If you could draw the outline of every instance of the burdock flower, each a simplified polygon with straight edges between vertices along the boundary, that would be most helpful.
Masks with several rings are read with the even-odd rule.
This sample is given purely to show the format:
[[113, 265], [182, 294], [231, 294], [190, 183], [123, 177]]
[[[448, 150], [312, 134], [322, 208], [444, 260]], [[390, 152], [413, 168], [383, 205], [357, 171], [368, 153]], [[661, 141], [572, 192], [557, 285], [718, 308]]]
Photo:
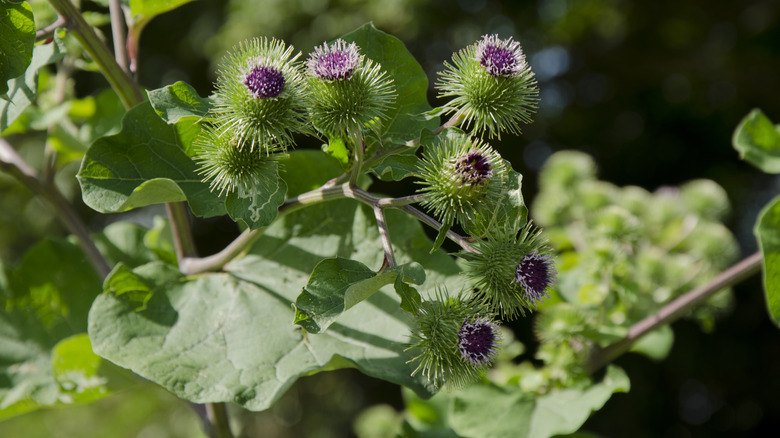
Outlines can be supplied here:
[[479, 317], [472, 321], [465, 319], [458, 333], [459, 342], [458, 347], [462, 357], [473, 365], [479, 367], [488, 366], [494, 358], [497, 351], [498, 325], [488, 318], [484, 317]]
[[227, 130], [239, 149], [259, 150], [266, 154], [285, 149], [293, 144], [292, 133], [306, 131], [307, 95], [304, 78], [296, 61], [300, 53], [293, 55], [293, 48], [275, 39], [256, 38], [240, 44], [227, 55], [219, 68], [212, 117], [220, 135]]
[[377, 129], [381, 120], [386, 118], [395, 98], [395, 88], [388, 74], [376, 63], [360, 54], [358, 46], [354, 43], [349, 44], [340, 39], [329, 45], [325, 43], [310, 54], [307, 63], [308, 81], [312, 96], [312, 102], [308, 112], [316, 128], [328, 137], [354, 138], [362, 131], [368, 129]]
[[194, 143], [196, 150], [195, 160], [200, 166], [199, 173], [204, 176], [204, 182], [209, 182], [211, 190], [217, 192], [220, 196], [224, 193], [251, 191], [261, 179], [264, 172], [276, 172], [276, 167], [272, 165], [269, 157], [252, 150], [248, 147], [240, 148], [235, 136], [231, 136], [231, 131], [216, 132], [211, 126], [205, 126], [201, 133], [196, 139]]
[[445, 291], [438, 290], [434, 301], [424, 301], [417, 312], [416, 323], [412, 330], [412, 344], [409, 348], [419, 353], [411, 362], [416, 362], [417, 366], [413, 374], [420, 373], [427, 378], [432, 387], [437, 388], [444, 386], [451, 388], [458, 388], [476, 380], [492, 362], [496, 354], [499, 340], [498, 326], [491, 318], [484, 304], [471, 301], [464, 301], [462, 297], [449, 297]]
[[418, 170], [419, 182], [423, 187], [418, 191], [426, 196], [420, 203], [432, 211], [443, 223], [451, 225], [456, 221], [465, 226], [474, 223], [478, 215], [485, 213], [500, 199], [507, 173], [507, 168], [503, 158], [488, 145], [461, 134], [451, 134], [426, 147]]
[[538, 90], [536, 81], [519, 43], [511, 39], [501, 40], [497, 35], [485, 36], [482, 40], [454, 54], [452, 60], [453, 64], [445, 63], [445, 70], [440, 73], [440, 79], [436, 85], [439, 91], [439, 96], [453, 98], [443, 107], [449, 112], [455, 112], [454, 117], [462, 120], [463, 125], [499, 138], [502, 131], [508, 131], [515, 134], [520, 134], [520, 122], [527, 124], [531, 122], [531, 116], [535, 111], [538, 104]]
[[354, 42], [348, 45], [344, 40], [339, 39], [330, 46], [326, 43], [319, 47], [315, 47], [315, 51], [311, 53], [307, 65], [309, 74], [328, 81], [343, 80], [347, 80], [351, 78], [355, 69], [362, 60], [357, 46]]
[[525, 309], [533, 309], [548, 296], [550, 289], [555, 285], [556, 271], [550, 249], [541, 235], [541, 231], [528, 224], [518, 234], [509, 230], [489, 231], [486, 239], [476, 241], [472, 245], [477, 252], [462, 252], [457, 255], [467, 261], [465, 274], [477, 292], [477, 296], [487, 304], [492, 312], [500, 313], [502, 317], [512, 319], [525, 313]]

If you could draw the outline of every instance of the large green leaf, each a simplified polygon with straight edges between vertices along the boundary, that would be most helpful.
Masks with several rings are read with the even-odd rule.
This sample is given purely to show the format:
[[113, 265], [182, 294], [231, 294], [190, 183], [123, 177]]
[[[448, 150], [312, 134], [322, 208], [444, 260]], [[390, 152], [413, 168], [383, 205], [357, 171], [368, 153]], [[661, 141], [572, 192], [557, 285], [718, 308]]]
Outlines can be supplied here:
[[426, 278], [423, 268], [415, 263], [393, 267], [377, 273], [358, 261], [337, 257], [323, 260], [315, 267], [307, 284], [296, 300], [295, 323], [300, 325], [310, 333], [322, 333], [346, 311], [368, 298], [384, 286], [395, 282], [399, 276], [416, 284], [422, 284]]
[[44, 66], [55, 62], [61, 59], [64, 55], [64, 51], [61, 40], [56, 35], [51, 44], [39, 45], [33, 49], [33, 53], [32, 60], [23, 75], [11, 80], [7, 82], [8, 90], [7, 94], [9, 100], [0, 100], [0, 133], [10, 126], [34, 100], [37, 94], [37, 82], [38, 70]]
[[101, 281], [76, 245], [67, 241], [45, 240], [27, 252], [16, 267], [8, 269], [8, 282], [0, 281], [0, 418], [44, 407], [91, 401], [110, 393], [111, 389], [99, 357], [94, 355], [85, 338], [65, 338], [87, 332], [87, 313], [94, 298], [101, 289]]
[[740, 123], [734, 133], [732, 142], [734, 147], [740, 154], [741, 158], [751, 163], [767, 173], [780, 173], [780, 127], [773, 124], [763, 113], [760, 109], [753, 109]]
[[33, 14], [30, 5], [26, 3], [12, 2], [5, 0], [0, 0], [0, 96], [4, 96], [8, 90], [8, 81], [23, 74], [31, 61], [36, 32]]
[[[347, 257], [375, 269], [381, 267], [384, 255], [372, 211], [350, 199], [322, 203], [284, 216], [269, 227], [246, 256], [227, 264], [224, 273], [157, 280], [166, 273], [160, 264], [149, 265], [144, 276], [135, 268], [140, 282], [123, 281], [125, 292], [150, 286], [153, 295], [143, 307], [132, 293], [102, 295], [96, 300], [90, 313], [89, 331], [95, 351], [102, 356], [163, 386], [181, 397], [194, 402], [232, 401], [252, 410], [266, 409], [300, 376], [327, 369], [356, 367], [366, 374], [408, 386], [425, 396], [424, 380], [410, 377], [413, 368], [405, 362], [412, 358], [404, 349], [408, 340], [410, 315], [399, 307], [399, 298], [389, 285], [343, 314], [323, 334], [308, 334], [294, 323], [293, 305], [316, 265], [326, 258]], [[431, 244], [416, 221], [399, 212], [389, 211], [386, 218], [398, 263], [419, 262], [427, 272], [426, 289], [443, 282], [453, 289], [458, 287], [458, 268], [453, 259], [442, 252], [428, 253]], [[318, 153], [292, 152], [290, 162], [301, 164], [300, 168], [288, 167], [286, 177], [297, 190], [310, 185], [335, 164]]]
[[206, 217], [225, 214], [224, 205], [197, 173], [197, 165], [188, 154], [192, 152], [188, 145], [193, 133], [165, 123], [154, 111], [149, 103], [143, 103], [131, 109], [124, 117], [120, 133], [97, 140], [86, 154], [77, 177], [81, 186], [84, 202], [99, 212], [119, 212], [156, 203], [187, 201], [195, 215]]
[[554, 390], [545, 395], [535, 396], [512, 386], [498, 386], [490, 384], [477, 384], [453, 394], [449, 415], [450, 425], [457, 434], [465, 438], [508, 438], [512, 437], [543, 438], [576, 432], [592, 413], [603, 406], [613, 393], [628, 391], [630, 384], [628, 378], [622, 370], [610, 365], [603, 380], [585, 389], [571, 388]]
[[763, 280], [766, 297], [767, 306], [770, 316], [775, 324], [780, 326], [780, 197], [776, 197], [760, 212], [755, 231], [763, 258]]

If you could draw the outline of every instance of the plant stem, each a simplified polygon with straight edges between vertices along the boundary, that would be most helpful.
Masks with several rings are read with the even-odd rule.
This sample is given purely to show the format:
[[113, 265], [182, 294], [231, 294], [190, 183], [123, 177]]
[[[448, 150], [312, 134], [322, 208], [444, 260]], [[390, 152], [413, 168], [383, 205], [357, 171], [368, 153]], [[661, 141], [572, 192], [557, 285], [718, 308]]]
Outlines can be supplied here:
[[87, 23], [79, 11], [70, 0], [49, 0], [50, 4], [60, 15], [64, 17], [69, 27], [84, 48], [99, 67], [112, 87], [117, 93], [124, 106], [128, 109], [145, 100], [139, 87], [117, 63], [104, 43]]
[[389, 267], [396, 266], [396, 261], [394, 255], [392, 244], [389, 237], [389, 233], [385, 218], [384, 210], [378, 206], [374, 206], [373, 209], [377, 223], [377, 225], [384, 252], [385, 260], [385, 264]]
[[600, 369], [627, 351], [640, 338], [646, 334], [663, 325], [673, 322], [685, 314], [702, 301], [722, 289], [738, 283], [758, 271], [761, 265], [762, 257], [761, 253], [757, 252], [734, 265], [718, 275], [705, 285], [692, 290], [669, 303], [659, 310], [656, 314], [649, 316], [630, 327], [627, 335], [622, 339], [602, 349], [595, 351], [589, 359], [585, 367], [587, 372], [592, 373]]
[[231, 429], [230, 431], [229, 418], [227, 412], [226, 405], [223, 403], [207, 403], [206, 408], [207, 418], [210, 422], [211, 430], [206, 431], [211, 438], [234, 438]]
[[166, 203], [166, 209], [169, 217], [172, 233], [174, 237], [174, 244], [177, 257], [177, 260], [181, 260], [185, 257], [191, 257], [196, 255], [196, 249], [192, 235], [186, 202], [176, 202], [174, 203]]
[[67, 24], [65, 19], [62, 15], [58, 15], [57, 19], [51, 24], [41, 29], [36, 32], [36, 41], [47, 40], [53, 37], [54, 33], [57, 29], [66, 25]]
[[120, 0], [110, 0], [109, 6], [114, 49], [116, 62], [125, 72], [129, 72], [128, 65], [128, 60], [126, 48], [126, 38], [124, 18], [121, 8]]
[[[368, 205], [375, 209], [393, 208], [401, 210], [429, 226], [438, 230], [443, 226], [439, 222], [408, 204], [418, 200], [417, 195], [401, 198], [381, 198], [357, 187], [352, 187], [348, 184], [341, 184], [334, 187], [327, 183], [322, 187], [286, 200], [279, 208], [278, 213], [280, 217], [303, 208], [309, 205], [336, 199], [351, 198]], [[182, 273], [189, 275], [218, 270], [240, 255], [260, 237], [266, 228], [264, 227], [253, 230], [246, 230], [220, 252], [203, 258], [187, 257], [180, 259], [179, 266]], [[466, 238], [450, 230], [446, 236], [467, 251], [478, 252], [470, 246]]]
[[110, 267], [93, 242], [86, 227], [68, 202], [52, 183], [47, 184], [42, 182], [34, 169], [28, 166], [5, 139], [0, 138], [0, 169], [10, 174], [35, 193], [45, 199], [56, 212], [58, 217], [69, 231], [74, 235], [88, 260], [101, 278], [105, 278], [110, 271]]

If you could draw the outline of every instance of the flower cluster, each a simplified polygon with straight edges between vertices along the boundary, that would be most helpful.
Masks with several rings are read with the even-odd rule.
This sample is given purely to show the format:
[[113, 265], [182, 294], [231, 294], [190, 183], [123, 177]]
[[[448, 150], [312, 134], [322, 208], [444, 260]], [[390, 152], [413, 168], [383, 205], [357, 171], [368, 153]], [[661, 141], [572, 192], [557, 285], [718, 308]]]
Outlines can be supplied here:
[[467, 226], [475, 221], [480, 214], [486, 214], [487, 210], [498, 201], [503, 191], [507, 172], [507, 167], [503, 159], [489, 145], [457, 133], [450, 136], [441, 138], [434, 144], [426, 147], [418, 171], [422, 187], [418, 192], [425, 195], [421, 204], [430, 209], [446, 224], [451, 225], [456, 221], [462, 225]]
[[380, 65], [361, 55], [355, 43], [348, 44], [340, 39], [330, 45], [326, 44], [315, 48], [307, 63], [308, 71], [308, 85], [311, 91], [311, 104], [308, 110], [317, 130], [329, 137], [351, 138], [365, 129], [377, 129], [380, 121], [387, 118], [389, 109], [395, 100], [395, 88], [392, 80]]
[[498, 327], [483, 304], [473, 300], [465, 300], [462, 296], [450, 297], [444, 289], [436, 292], [436, 299], [422, 303], [417, 312], [416, 324], [412, 330], [412, 344], [410, 348], [419, 353], [412, 361], [418, 364], [413, 374], [421, 373], [435, 389], [444, 386], [450, 388], [458, 388], [476, 380], [494, 360], [500, 338], [498, 331]]
[[479, 132], [487, 132], [489, 137], [500, 137], [501, 132], [506, 131], [516, 134], [520, 133], [520, 122], [529, 124], [538, 104], [538, 89], [536, 81], [519, 43], [511, 39], [501, 40], [497, 35], [484, 36], [482, 40], [454, 54], [452, 60], [452, 64], [445, 62], [445, 70], [440, 73], [440, 79], [436, 85], [439, 91], [439, 97], [452, 97], [445, 107], [448, 112], [455, 112], [455, 117], [462, 120], [464, 126], [470, 127]]
[[541, 231], [535, 228], [529, 223], [518, 234], [513, 230], [507, 229], [490, 232], [486, 239], [476, 241], [473, 245], [476, 252], [462, 252], [457, 255], [467, 261], [466, 276], [477, 291], [477, 295], [489, 305], [490, 310], [506, 318], [514, 318], [525, 313], [525, 309], [533, 309], [547, 297], [556, 280], [556, 270], [551, 255], [552, 251], [541, 236]]

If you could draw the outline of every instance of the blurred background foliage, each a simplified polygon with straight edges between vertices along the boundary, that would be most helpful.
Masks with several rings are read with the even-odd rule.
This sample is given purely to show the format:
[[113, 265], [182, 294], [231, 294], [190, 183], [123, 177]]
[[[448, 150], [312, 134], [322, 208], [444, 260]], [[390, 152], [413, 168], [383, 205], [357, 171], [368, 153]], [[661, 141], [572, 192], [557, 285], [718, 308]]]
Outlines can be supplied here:
[[[592, 155], [600, 168], [599, 178], [620, 186], [637, 185], [649, 190], [709, 177], [725, 188], [733, 209], [726, 223], [738, 238], [743, 257], [757, 250], [751, 231], [759, 208], [780, 188], [780, 181], [740, 161], [731, 146], [731, 134], [741, 118], [757, 106], [775, 121], [780, 120], [780, 1], [744, 1], [704, 0], [640, 2], [621, 0], [198, 0], [158, 17], [147, 26], [141, 38], [137, 80], [150, 90], [184, 79], [204, 95], [210, 94], [217, 64], [225, 51], [241, 40], [255, 36], [271, 36], [285, 40], [306, 54], [316, 45], [350, 31], [368, 21], [403, 40], [429, 75], [431, 104], [438, 105], [432, 85], [444, 60], [482, 35], [494, 33], [520, 41], [539, 80], [542, 101], [535, 122], [520, 136], [507, 135], [493, 145], [525, 176], [523, 192], [530, 206], [537, 192], [537, 171], [554, 151], [573, 148]], [[630, 353], [617, 361], [633, 381], [630, 393], [617, 395], [582, 428], [600, 436], [658, 437], [761, 436], [780, 427], [780, 372], [780, 335], [767, 318], [758, 275], [735, 288], [735, 306], [707, 335], [693, 322], [681, 321], [673, 325], [676, 341], [669, 357], [660, 363]], [[348, 437], [354, 418], [366, 407], [382, 402], [401, 409], [400, 389], [347, 370], [312, 376], [299, 382], [273, 409], [262, 413], [233, 412], [241, 436], [308, 437]], [[198, 419], [187, 406], [157, 388], [146, 387], [89, 405], [25, 415], [0, 423], [0, 437], [164, 437], [197, 436]], [[41, 202], [5, 175], [0, 175], [0, 258], [10, 264], [44, 234], [63, 231]], [[232, 222], [215, 220], [196, 224], [195, 231], [203, 254], [220, 248], [238, 232]], [[74, 76], [74, 88], [80, 97], [95, 96], [107, 84], [98, 74], [82, 71]], [[535, 348], [530, 317], [511, 326], [532, 357]], [[41, 139], [32, 137], [20, 152], [33, 163], [41, 156]], [[391, 194], [407, 194], [416, 188], [412, 183], [378, 184], [374, 187]], [[104, 23], [102, 2], [81, 2], [95, 24]], [[77, 185], [64, 179], [67, 192], [78, 201]], [[45, 17], [46, 6], [36, 2], [36, 18]], [[298, 148], [319, 148], [319, 143], [302, 141]], [[105, 221], [95, 216], [92, 225], [97, 228]]]

